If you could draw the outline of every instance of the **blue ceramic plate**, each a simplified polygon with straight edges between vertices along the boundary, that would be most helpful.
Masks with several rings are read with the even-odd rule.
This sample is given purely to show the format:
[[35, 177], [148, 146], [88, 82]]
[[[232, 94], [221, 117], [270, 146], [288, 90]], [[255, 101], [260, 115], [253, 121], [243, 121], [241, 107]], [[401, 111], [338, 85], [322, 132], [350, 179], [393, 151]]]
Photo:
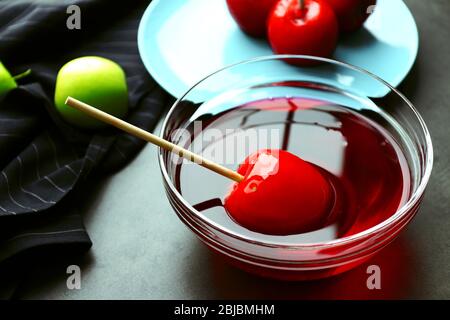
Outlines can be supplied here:
[[[178, 98], [197, 82], [207, 75], [228, 65], [255, 57], [273, 55], [272, 51], [265, 40], [254, 39], [241, 32], [229, 13], [224, 0], [153, 0], [145, 12], [139, 26], [138, 43], [140, 54], [147, 69], [157, 82], [172, 95]], [[334, 59], [356, 65], [374, 73], [394, 86], [399, 85], [409, 72], [417, 56], [419, 40], [417, 27], [410, 11], [402, 0], [378, 0], [377, 7], [365, 24], [364, 28], [341, 41], [334, 55]], [[373, 96], [383, 96], [385, 88], [361, 88], [366, 91], [371, 91]]]

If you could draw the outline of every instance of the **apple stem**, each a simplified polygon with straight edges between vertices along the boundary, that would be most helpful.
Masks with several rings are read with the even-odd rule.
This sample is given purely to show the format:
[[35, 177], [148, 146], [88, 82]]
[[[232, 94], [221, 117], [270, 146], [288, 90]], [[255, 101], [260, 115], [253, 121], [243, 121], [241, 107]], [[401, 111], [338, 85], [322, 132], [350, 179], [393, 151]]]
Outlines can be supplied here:
[[298, 0], [298, 2], [300, 10], [303, 10], [305, 6], [305, 1], [303, 0]]
[[32, 70], [30, 69], [26, 70], [26, 71], [14, 76], [13, 79], [16, 81], [26, 77], [31, 74]]

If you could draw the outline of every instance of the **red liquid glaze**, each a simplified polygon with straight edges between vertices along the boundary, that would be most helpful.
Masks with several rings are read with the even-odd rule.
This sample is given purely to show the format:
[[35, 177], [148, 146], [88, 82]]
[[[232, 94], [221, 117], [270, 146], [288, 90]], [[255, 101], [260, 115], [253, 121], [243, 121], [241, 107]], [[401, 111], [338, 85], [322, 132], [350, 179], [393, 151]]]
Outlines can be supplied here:
[[[334, 206], [330, 215], [312, 230], [304, 230], [294, 234], [285, 235], [271, 236], [252, 231], [244, 227], [229, 217], [223, 205], [224, 200], [230, 189], [230, 181], [197, 165], [184, 163], [177, 166], [176, 186], [180, 191], [185, 199], [204, 215], [223, 227], [245, 236], [259, 240], [273, 240], [290, 243], [307, 243], [333, 240], [360, 232], [372, 227], [392, 216], [406, 201], [410, 192], [410, 173], [406, 159], [400, 146], [390, 133], [364, 115], [340, 106], [332, 105], [322, 101], [297, 98], [276, 98], [278, 99], [256, 101], [221, 113], [204, 118], [203, 126], [209, 129], [213, 128], [224, 132], [232, 127], [243, 130], [234, 135], [227, 135], [220, 141], [225, 144], [233, 139], [241, 140], [250, 129], [261, 128], [281, 131], [280, 139], [273, 145], [250, 145], [247, 153], [233, 164], [226, 164], [235, 170], [248, 155], [263, 148], [274, 149], [284, 149], [321, 168], [334, 189]], [[216, 147], [219, 141], [213, 141], [203, 151]], [[225, 146], [225, 154], [230, 151]], [[191, 142], [195, 145], [197, 137]]]

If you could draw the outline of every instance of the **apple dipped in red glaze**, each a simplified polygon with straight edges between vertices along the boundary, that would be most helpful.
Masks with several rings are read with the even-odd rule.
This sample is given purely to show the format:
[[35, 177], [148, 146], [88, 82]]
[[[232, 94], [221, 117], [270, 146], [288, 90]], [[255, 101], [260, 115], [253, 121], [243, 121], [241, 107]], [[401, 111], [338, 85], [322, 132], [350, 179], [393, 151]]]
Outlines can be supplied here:
[[244, 176], [244, 180], [234, 184], [232, 189], [225, 199], [225, 208], [232, 219], [243, 227], [256, 232], [273, 235], [289, 235], [313, 231], [323, 226], [326, 222], [334, 201], [334, 193], [330, 183], [319, 168], [286, 151], [280, 150], [266, 150], [259, 151], [246, 158], [243, 164], [239, 167], [238, 172]]
[[242, 30], [248, 34], [255, 37], [265, 37], [267, 33], [267, 19], [270, 11], [278, 0], [227, 0], [227, 4], [230, 12], [234, 19]]
[[[281, 0], [274, 7], [268, 19], [268, 36], [271, 47], [276, 54], [290, 54], [307, 55], [323, 57], [331, 57], [336, 48], [339, 35], [339, 30], [337, 18], [332, 8], [325, 2], [321, 0]], [[296, 60], [296, 64], [303, 65], [308, 64], [303, 60]]]
[[325, 0], [333, 9], [337, 17], [339, 23], [340, 31], [346, 33], [355, 31], [362, 27], [362, 26], [369, 16], [373, 10], [376, 0]]

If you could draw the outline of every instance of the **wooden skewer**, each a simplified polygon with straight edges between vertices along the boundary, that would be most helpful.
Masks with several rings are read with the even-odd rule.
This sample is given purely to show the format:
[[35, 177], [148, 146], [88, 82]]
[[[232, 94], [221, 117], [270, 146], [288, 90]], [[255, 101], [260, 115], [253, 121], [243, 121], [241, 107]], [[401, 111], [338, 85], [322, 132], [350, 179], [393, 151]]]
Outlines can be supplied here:
[[203, 157], [179, 146], [157, 136], [131, 124], [91, 106], [72, 97], [68, 97], [65, 102], [65, 104], [89, 115], [96, 119], [109, 124], [128, 133], [176, 154], [188, 160], [198, 164], [219, 174], [235, 181], [239, 183], [245, 178], [238, 173], [232, 170], [222, 166]]

